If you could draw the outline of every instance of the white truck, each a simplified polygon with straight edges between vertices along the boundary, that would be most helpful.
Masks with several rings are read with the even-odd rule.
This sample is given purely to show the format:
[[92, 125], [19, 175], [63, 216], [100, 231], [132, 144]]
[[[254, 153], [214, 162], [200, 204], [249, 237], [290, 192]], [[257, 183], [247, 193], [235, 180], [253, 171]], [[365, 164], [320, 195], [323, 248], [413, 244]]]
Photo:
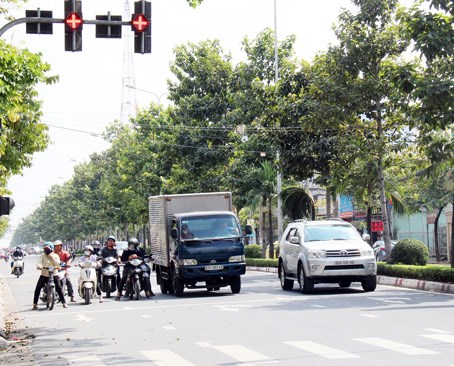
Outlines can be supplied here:
[[245, 272], [244, 239], [238, 218], [233, 212], [232, 201], [232, 196], [230, 192], [215, 192], [213, 193], [199, 193], [153, 196], [149, 197], [149, 218], [151, 251], [157, 282], [163, 294], [169, 293], [182, 296], [185, 288], [190, 289], [196, 289], [205, 288], [209, 291], [219, 290], [221, 287], [230, 286], [232, 293], [239, 293], [241, 289], [241, 277]]

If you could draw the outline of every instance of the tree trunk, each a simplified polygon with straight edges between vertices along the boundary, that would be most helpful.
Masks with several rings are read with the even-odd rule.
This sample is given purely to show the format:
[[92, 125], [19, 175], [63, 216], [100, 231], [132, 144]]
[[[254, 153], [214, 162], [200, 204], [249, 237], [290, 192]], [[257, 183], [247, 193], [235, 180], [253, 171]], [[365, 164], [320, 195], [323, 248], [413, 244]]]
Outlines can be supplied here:
[[331, 194], [328, 188], [326, 188], [326, 218], [331, 218], [332, 216], [331, 211], [332, 213], [331, 206]]
[[273, 234], [272, 215], [272, 198], [271, 193], [268, 198], [268, 204], [269, 232], [269, 243], [270, 241], [269, 248], [269, 258], [274, 258], [274, 249]]
[[262, 204], [260, 204], [259, 209], [259, 242], [262, 246], [262, 258], [266, 258], [266, 242], [264, 232], [265, 232], [264, 228], [265, 222], [265, 218], [264, 205], [265, 205], [262, 200]]
[[451, 254], [450, 256], [451, 268], [454, 268], [454, 196], [453, 194], [452, 206], [451, 225]]
[[441, 257], [440, 253], [438, 237], [438, 228], [439, 218], [442, 212], [443, 208], [442, 206], [441, 208], [439, 208], [437, 215], [434, 222], [434, 242], [436, 258], [436, 261], [439, 262], [441, 261]]
[[338, 196], [336, 193], [335, 200], [333, 202], [333, 216], [334, 218], [338, 218], [340, 217], [339, 212], [339, 207]]
[[369, 245], [373, 245], [372, 240], [373, 242], [372, 235], [372, 208], [368, 202], [367, 207], [367, 215], [366, 220], [367, 228], [367, 232], [370, 236]]

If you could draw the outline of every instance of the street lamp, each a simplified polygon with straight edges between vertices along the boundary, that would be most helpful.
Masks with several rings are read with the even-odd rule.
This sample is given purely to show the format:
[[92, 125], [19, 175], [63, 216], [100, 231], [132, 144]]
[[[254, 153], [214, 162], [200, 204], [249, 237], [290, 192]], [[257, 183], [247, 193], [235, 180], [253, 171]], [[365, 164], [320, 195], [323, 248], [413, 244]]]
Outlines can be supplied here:
[[158, 107], [158, 113], [160, 114], [161, 109], [161, 105], [160, 101], [163, 96], [169, 93], [167, 92], [165, 92], [159, 95], [151, 91], [138, 88], [132, 85], [124, 85], [128, 88], [144, 92], [150, 94], [152, 94], [155, 98], [156, 96]]

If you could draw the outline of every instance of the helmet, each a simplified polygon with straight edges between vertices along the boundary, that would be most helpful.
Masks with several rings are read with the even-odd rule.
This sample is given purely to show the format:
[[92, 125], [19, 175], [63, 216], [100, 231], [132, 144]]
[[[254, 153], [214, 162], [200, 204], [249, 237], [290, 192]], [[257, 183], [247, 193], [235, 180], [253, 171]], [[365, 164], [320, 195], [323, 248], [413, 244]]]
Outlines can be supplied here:
[[90, 250], [92, 253], [94, 251], [93, 246], [89, 245], [86, 245], [84, 248], [84, 250]]
[[54, 247], [54, 244], [52, 242], [48, 241], [49, 242], [45, 242], [44, 245], [45, 246], [50, 247], [53, 251]]
[[107, 240], [112, 239], [113, 241], [117, 241], [116, 240], [115, 236], [112, 236], [112, 235], [108, 237]]
[[137, 248], [139, 246], [139, 242], [137, 238], [130, 238], [128, 241], [128, 247], [130, 247], [134, 246], [134, 248]]
[[19, 246], [17, 246], [16, 249], [17, 251], [21, 251], [21, 247]]
[[93, 240], [92, 246], [97, 248], [101, 246], [100, 242], [96, 240], [94, 242]]
[[54, 242], [54, 246], [58, 245], [62, 245], [63, 244], [61, 240], [57, 240]]

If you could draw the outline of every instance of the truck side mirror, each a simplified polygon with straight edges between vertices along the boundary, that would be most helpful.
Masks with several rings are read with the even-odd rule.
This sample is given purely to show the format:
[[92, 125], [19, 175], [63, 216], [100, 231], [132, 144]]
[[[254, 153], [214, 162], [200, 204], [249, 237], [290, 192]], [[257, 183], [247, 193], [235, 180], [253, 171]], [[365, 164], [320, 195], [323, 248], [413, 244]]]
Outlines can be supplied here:
[[173, 239], [177, 239], [178, 237], [178, 232], [177, 228], [172, 228], [171, 231], [171, 236]]
[[247, 235], [251, 235], [253, 231], [252, 230], [252, 226], [247, 224], [246, 226], [245, 224], [245, 230]]

